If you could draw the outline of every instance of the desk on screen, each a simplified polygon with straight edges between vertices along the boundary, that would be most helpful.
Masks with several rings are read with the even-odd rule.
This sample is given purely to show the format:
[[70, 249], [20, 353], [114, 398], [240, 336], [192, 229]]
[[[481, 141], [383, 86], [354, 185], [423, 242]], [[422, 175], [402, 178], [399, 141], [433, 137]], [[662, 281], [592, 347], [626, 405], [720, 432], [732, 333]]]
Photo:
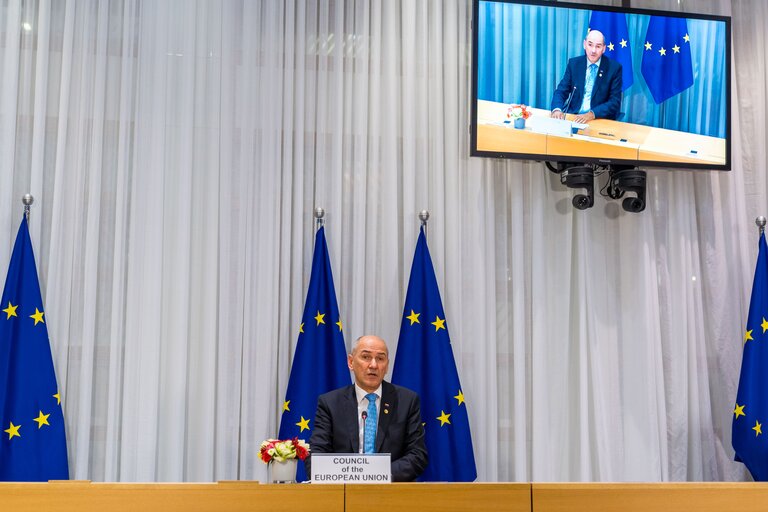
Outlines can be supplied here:
[[[694, 134], [605, 119], [597, 119], [590, 122], [587, 128], [570, 137], [537, 132], [529, 126], [521, 130], [515, 129], [504, 122], [508, 104], [478, 100], [477, 149], [486, 152], [499, 153], [508, 152], [549, 157], [559, 156], [651, 161], [659, 162], [725, 165], [726, 144], [725, 139]], [[549, 117], [549, 110], [531, 109], [534, 116]]]

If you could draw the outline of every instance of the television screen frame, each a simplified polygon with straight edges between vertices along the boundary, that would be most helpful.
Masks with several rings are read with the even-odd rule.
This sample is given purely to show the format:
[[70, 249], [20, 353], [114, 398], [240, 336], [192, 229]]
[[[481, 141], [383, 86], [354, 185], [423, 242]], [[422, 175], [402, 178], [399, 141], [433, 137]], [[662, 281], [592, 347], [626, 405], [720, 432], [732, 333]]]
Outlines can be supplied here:
[[[537, 0], [472, 0], [472, 37], [471, 48], [472, 56], [471, 82], [470, 156], [569, 163], [626, 166], [677, 169], [696, 169], [726, 171], [731, 170], [732, 156], [731, 146], [732, 140], [732, 125], [731, 120], [733, 107], [731, 103], [731, 53], [733, 43], [731, 37], [731, 17], [725, 16], [683, 12], [670, 12], [651, 9], [583, 4], [568, 2], [557, 2]], [[697, 159], [707, 160], [692, 149], [687, 153], [676, 156], [669, 152], [669, 159], [677, 158], [683, 161], [664, 160], [641, 156], [641, 154], [662, 156], [657, 152], [649, 150], [644, 152], [640, 143], [636, 159], [621, 156], [622, 143], [626, 146], [639, 141], [621, 138], [618, 143], [615, 138], [604, 143], [613, 146], [601, 145], [601, 140], [591, 138], [588, 131], [580, 131], [569, 139], [563, 137], [547, 140], [554, 141], [575, 141], [578, 145], [583, 140], [595, 142], [594, 149], [584, 152], [592, 155], [570, 153], [560, 154], [561, 149], [554, 149], [551, 155], [549, 147], [558, 148], [567, 147], [562, 144], [553, 142], [546, 146], [546, 151], [528, 151], [529, 143], [509, 144], [509, 146], [525, 146], [526, 149], [507, 150], [503, 148], [478, 149], [478, 131], [479, 125], [483, 126], [483, 142], [488, 148], [493, 144], [486, 144], [488, 130], [494, 130], [494, 137], [513, 137], [518, 135], [514, 131], [505, 132], [501, 130], [515, 130], [509, 120], [499, 117], [499, 107], [507, 108], [507, 101], [486, 101], [478, 97], [479, 75], [478, 55], [481, 41], [479, 37], [488, 37], [488, 34], [480, 34], [479, 12], [481, 3], [494, 3], [568, 10], [586, 11], [588, 26], [591, 12], [622, 13], [631, 16], [661, 16], [667, 18], [680, 18], [688, 20], [700, 20], [724, 23], [724, 67], [721, 86], [725, 88], [725, 100], [720, 102], [725, 111], [720, 113], [720, 118], [724, 117], [724, 148], [725, 158], [722, 164], [710, 160], [698, 164]], [[632, 65], [634, 83], [627, 91], [640, 87], [641, 95], [629, 96], [633, 102], [642, 101], [642, 95], [648, 96], [648, 104], [656, 108], [648, 86], [640, 72], [641, 62], [637, 62]], [[565, 64], [570, 57], [584, 56], [584, 50], [580, 43], [584, 36], [572, 36], [579, 38], [578, 52], [574, 51], [574, 44], [569, 44], [570, 52], [565, 58], [559, 56], [560, 69], [553, 70], [557, 78], [547, 85], [554, 92], [565, 70]], [[626, 124], [632, 127], [649, 131], [656, 130], [655, 139], [663, 140], [670, 135], [665, 126], [656, 126], [639, 122], [634, 123], [628, 120], [614, 126]], [[479, 107], [480, 102], [494, 106], [492, 124], [478, 120]], [[673, 131], [681, 133], [681, 141], [691, 137], [700, 137], [706, 142], [712, 140], [704, 134], [698, 135], [694, 130], [688, 131], [680, 129]], [[545, 106], [542, 101], [543, 95], [539, 94], [539, 103], [532, 106], [538, 107], [539, 116], [544, 117], [542, 111], [550, 109], [551, 95]], [[694, 80], [701, 80], [697, 75], [699, 62], [694, 60], [691, 74], [695, 76]], [[722, 137], [716, 136], [718, 159], [722, 149]], [[715, 97], [722, 98], [722, 88], [703, 100]], [[595, 137], [614, 135], [593, 130]], [[513, 103], [526, 103], [526, 98], [514, 98]], [[540, 136], [528, 129], [527, 137]], [[717, 130], [723, 132], [722, 119], [718, 123]], [[562, 29], [558, 26], [556, 30], [577, 30], [576, 28]], [[615, 155], [601, 152], [615, 150]], [[714, 132], [714, 127], [710, 124], [706, 128]], [[543, 147], [536, 141], [534, 148]], [[700, 126], [704, 126], [707, 121], [699, 121]], [[484, 115], [488, 107], [483, 107]], [[550, 79], [553, 71], [549, 69]], [[526, 36], [522, 36], [524, 45]], [[679, 94], [686, 94], [685, 89]], [[721, 71], [719, 66], [715, 71]], [[525, 72], [521, 69], [521, 75]], [[664, 102], [658, 104], [663, 106]]]

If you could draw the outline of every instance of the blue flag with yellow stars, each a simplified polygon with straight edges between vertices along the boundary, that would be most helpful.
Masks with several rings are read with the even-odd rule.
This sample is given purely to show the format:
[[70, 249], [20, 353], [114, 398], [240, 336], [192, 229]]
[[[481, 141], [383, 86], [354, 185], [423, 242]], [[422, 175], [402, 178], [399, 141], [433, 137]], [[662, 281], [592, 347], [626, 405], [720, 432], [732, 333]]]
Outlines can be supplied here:
[[437, 281], [423, 228], [419, 235], [410, 276], [393, 373], [392, 382], [417, 392], [420, 397], [422, 421], [425, 426], [426, 445], [429, 456], [429, 463], [419, 481], [474, 481], [477, 476], [466, 404], [454, 358]]
[[0, 481], [35, 481], [64, 480], [69, 478], [65, 428], [60, 395], [56, 379], [46, 324], [46, 320], [27, 221], [24, 218], [20, 226], [11, 257], [2, 298], [0, 318], [0, 417], [2, 434], [0, 438]]
[[598, 30], [604, 35], [606, 48], [605, 51], [606, 56], [616, 61], [622, 65], [622, 91], [628, 88], [634, 83], [634, 77], [632, 64], [631, 47], [629, 43], [629, 35], [626, 17], [624, 13], [602, 11], [593, 11], [590, 18], [589, 26], [589, 30]]
[[[311, 275], [285, 399], [283, 404], [279, 439], [299, 438], [309, 442], [313, 427], [312, 422], [316, 410], [319, 395], [341, 387], [350, 385], [351, 381], [342, 329], [343, 327], [339, 312], [324, 230], [322, 226], [316, 234]], [[298, 464], [297, 481], [308, 480], [304, 465]]]
[[768, 285], [768, 249], [766, 245], [765, 234], [761, 234], [746, 329], [743, 338], [743, 357], [732, 427], [732, 442], [736, 456], [736, 460], [744, 463], [756, 481], [768, 481], [768, 439], [762, 431], [763, 425], [768, 418], [768, 386], [765, 379], [768, 369]]
[[654, 100], [658, 104], [678, 94], [693, 85], [694, 81], [691, 48], [691, 39], [687, 30], [687, 23], [685, 18], [651, 16], [647, 30], [641, 67], [641, 71]]

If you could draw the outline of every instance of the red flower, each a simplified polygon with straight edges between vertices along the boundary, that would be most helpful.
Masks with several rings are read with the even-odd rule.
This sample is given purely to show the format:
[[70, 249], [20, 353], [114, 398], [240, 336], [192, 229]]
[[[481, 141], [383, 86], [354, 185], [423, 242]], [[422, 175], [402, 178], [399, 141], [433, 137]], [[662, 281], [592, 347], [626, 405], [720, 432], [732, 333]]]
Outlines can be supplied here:
[[292, 441], [296, 452], [297, 458], [302, 461], [305, 460], [309, 453], [307, 449], [299, 443], [298, 437], [294, 437]]

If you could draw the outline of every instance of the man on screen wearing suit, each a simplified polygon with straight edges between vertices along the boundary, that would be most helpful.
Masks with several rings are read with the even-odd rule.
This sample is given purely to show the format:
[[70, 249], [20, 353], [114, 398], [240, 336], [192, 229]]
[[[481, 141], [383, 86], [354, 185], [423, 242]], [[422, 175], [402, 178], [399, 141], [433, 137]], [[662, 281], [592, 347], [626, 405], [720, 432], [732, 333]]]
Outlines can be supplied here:
[[[348, 357], [348, 365], [355, 377], [355, 384], [323, 394], [319, 397], [313, 430], [310, 440], [311, 453], [391, 453], [391, 475], [394, 481], [413, 481], [423, 472], [427, 465], [428, 459], [420, 411], [419, 396], [411, 390], [383, 381], [388, 368], [388, 349], [384, 340], [376, 336], [367, 335], [356, 340]], [[311, 475], [311, 456], [305, 460], [307, 473]]]
[[622, 67], [620, 63], [603, 55], [606, 49], [604, 36], [600, 31], [591, 30], [583, 42], [586, 58], [583, 56], [571, 58], [568, 63], [563, 77], [552, 96], [551, 117], [564, 119], [566, 113], [575, 113], [575, 122], [586, 123], [597, 118], [616, 119], [620, 112], [622, 97]]

